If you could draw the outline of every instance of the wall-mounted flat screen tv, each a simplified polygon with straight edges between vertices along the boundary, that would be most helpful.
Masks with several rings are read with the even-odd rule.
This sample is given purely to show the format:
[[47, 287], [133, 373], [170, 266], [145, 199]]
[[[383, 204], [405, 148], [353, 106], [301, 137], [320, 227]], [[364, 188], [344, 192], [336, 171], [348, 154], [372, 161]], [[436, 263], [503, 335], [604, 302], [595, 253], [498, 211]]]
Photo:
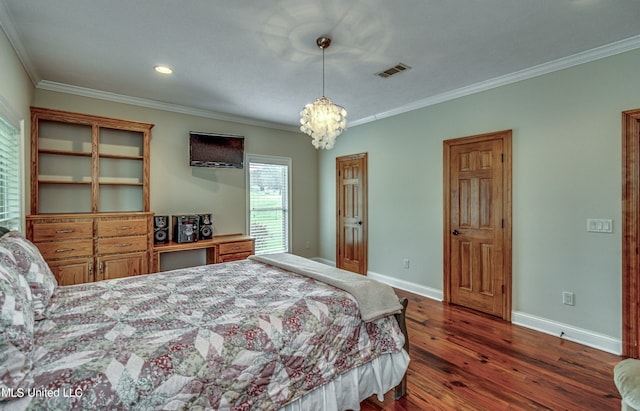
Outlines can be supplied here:
[[203, 167], [234, 168], [243, 168], [244, 152], [244, 137], [242, 136], [196, 132], [189, 132], [190, 156], [190, 166]]

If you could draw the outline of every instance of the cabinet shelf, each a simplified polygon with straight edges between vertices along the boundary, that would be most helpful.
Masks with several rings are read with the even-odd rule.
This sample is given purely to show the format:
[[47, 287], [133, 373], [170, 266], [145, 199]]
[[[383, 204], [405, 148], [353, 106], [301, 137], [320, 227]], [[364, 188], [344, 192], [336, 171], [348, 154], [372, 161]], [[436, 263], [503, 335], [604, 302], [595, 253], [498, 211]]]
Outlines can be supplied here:
[[[62, 155], [69, 156], [73, 156], [92, 157], [92, 152], [76, 151], [66, 150], [48, 149], [44, 149], [40, 148], [37, 153], [44, 154]], [[98, 156], [101, 158], [124, 159], [125, 160], [144, 160], [146, 157], [139, 155], [128, 155], [114, 154], [100, 153]]]
[[143, 183], [139, 182], [128, 182], [108, 181], [100, 181], [99, 184], [102, 185], [111, 185], [118, 186], [116, 185], [129, 186], [143, 186]]
[[40, 149], [37, 151], [41, 154], [48, 154], [59, 155], [72, 156], [91, 157], [92, 153], [90, 152], [76, 151], [65, 150], [45, 149]]
[[38, 182], [40, 184], [60, 184], [81, 185], [90, 185], [93, 183], [90, 181], [77, 181], [59, 180], [55, 180], [39, 179]]
[[56, 211], [62, 213], [94, 212], [148, 212], [150, 207], [149, 200], [149, 147], [152, 124], [32, 107], [31, 148], [33, 166], [31, 178], [32, 185], [31, 214]]
[[99, 157], [102, 158], [121, 159], [128, 160], [144, 160], [144, 156], [123, 155], [113, 154], [99, 154]]

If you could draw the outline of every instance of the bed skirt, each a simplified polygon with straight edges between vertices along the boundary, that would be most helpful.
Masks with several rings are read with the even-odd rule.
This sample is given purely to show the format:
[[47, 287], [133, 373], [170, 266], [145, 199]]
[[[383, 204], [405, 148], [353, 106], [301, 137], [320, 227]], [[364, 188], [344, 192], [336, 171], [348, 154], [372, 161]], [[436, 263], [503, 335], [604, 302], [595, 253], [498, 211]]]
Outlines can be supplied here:
[[376, 393], [381, 402], [384, 394], [400, 383], [408, 367], [409, 357], [405, 350], [397, 353], [385, 354], [368, 363], [347, 372], [330, 382], [285, 405], [278, 411], [307, 411], [322, 410], [327, 411], [360, 410], [360, 402]]

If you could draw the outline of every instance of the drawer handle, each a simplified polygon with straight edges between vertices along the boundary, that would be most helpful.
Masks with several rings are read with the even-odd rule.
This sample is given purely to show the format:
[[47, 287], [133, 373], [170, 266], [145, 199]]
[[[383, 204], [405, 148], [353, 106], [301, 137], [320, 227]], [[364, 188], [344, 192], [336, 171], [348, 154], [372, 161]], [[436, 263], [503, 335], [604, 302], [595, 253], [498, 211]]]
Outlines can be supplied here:
[[63, 248], [59, 249], [57, 249], [56, 248], [55, 253], [60, 253], [72, 251], [75, 249], [73, 248]]
[[130, 226], [125, 226], [121, 227], [116, 227], [116, 230], [130, 230], [133, 228]]
[[236, 250], [237, 250], [241, 248], [240, 246], [235, 246], [231, 249]]
[[56, 230], [56, 233], [62, 234], [63, 233], [71, 233], [75, 231], [74, 229], [58, 229], [60, 230]]
[[131, 243], [121, 243], [116, 245], [118, 247], [128, 247], [134, 245]]

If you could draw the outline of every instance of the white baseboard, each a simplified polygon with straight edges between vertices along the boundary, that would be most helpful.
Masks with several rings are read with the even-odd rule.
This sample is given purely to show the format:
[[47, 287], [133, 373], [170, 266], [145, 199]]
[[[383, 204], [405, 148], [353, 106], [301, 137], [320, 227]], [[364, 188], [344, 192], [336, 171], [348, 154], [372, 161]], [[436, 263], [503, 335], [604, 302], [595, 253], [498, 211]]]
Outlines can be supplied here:
[[[397, 288], [439, 301], [443, 301], [443, 293], [441, 290], [435, 289], [417, 284], [407, 281], [391, 277], [381, 274], [369, 271], [368, 271], [366, 276], [391, 286]], [[313, 260], [332, 266], [335, 266], [335, 262], [330, 260], [324, 259], [316, 256]]]
[[[621, 355], [622, 351], [622, 340], [592, 331], [525, 313], [513, 311], [512, 314], [512, 324], [521, 326], [551, 335], [617, 355]], [[443, 301], [443, 292], [439, 290], [369, 271], [367, 274], [368, 277], [397, 288], [439, 301]], [[335, 266], [335, 262], [320, 258], [313, 259], [328, 265]]]
[[557, 336], [564, 339], [604, 351], [617, 355], [622, 355], [622, 344], [621, 340], [599, 333], [544, 318], [521, 312], [513, 312], [512, 313], [512, 323], [518, 325], [548, 334]]
[[377, 273], [368, 271], [367, 275], [368, 277], [397, 288], [439, 301], [443, 301], [443, 292], [440, 290], [420, 285], [404, 280], [398, 279]]

